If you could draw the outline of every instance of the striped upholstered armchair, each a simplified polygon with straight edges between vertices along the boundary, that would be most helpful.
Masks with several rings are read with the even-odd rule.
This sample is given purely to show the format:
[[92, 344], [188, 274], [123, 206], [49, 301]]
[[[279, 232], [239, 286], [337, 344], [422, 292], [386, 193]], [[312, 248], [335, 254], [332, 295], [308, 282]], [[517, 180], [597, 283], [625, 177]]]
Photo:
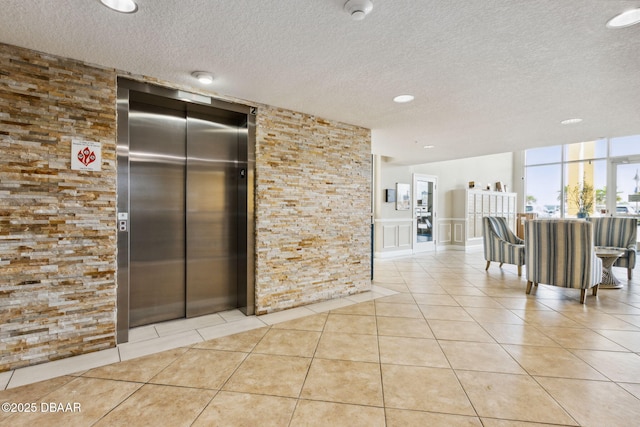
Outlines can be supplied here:
[[587, 221], [571, 220], [530, 220], [525, 223], [525, 246], [527, 270], [527, 285], [526, 294], [530, 293], [532, 285], [545, 284], [569, 288], [581, 289], [580, 302], [584, 305], [586, 289], [593, 288], [592, 294], [597, 295], [598, 286], [602, 279], [602, 261], [595, 254], [593, 224]]
[[517, 237], [511, 230], [504, 217], [483, 217], [483, 236], [485, 260], [487, 261], [486, 268], [487, 271], [492, 261], [500, 263], [500, 268], [505, 263], [517, 265], [518, 271], [518, 276], [521, 276], [522, 270], [522, 266], [525, 262], [524, 244], [523, 240]]
[[626, 253], [617, 259], [613, 266], [627, 267], [628, 279], [631, 280], [633, 271], [636, 264], [636, 259], [637, 253], [636, 244], [638, 223], [636, 218], [622, 217], [601, 217], [588, 219], [594, 224], [594, 232], [595, 246], [605, 248], [618, 249]]

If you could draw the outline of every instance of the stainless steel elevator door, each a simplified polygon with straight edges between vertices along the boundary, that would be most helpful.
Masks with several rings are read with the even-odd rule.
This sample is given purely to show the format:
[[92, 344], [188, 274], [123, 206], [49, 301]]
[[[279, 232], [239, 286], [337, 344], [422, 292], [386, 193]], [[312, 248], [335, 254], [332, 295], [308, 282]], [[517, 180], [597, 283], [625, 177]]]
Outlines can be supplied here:
[[185, 197], [186, 121], [184, 112], [152, 105], [138, 103], [131, 101], [129, 114], [130, 152], [130, 327], [178, 318], [185, 316]]
[[239, 152], [238, 125], [230, 122], [228, 118], [215, 116], [198, 112], [189, 112], [187, 119], [187, 164], [186, 185], [187, 189], [186, 208], [187, 245], [186, 254], [187, 270], [186, 303], [187, 317], [200, 315], [238, 307], [238, 258], [240, 254], [238, 226], [239, 204], [238, 184], [239, 176], [238, 160]]
[[118, 180], [117, 203], [119, 221], [130, 220], [118, 225], [118, 290], [117, 343], [127, 342], [130, 328], [143, 325], [237, 308], [249, 316], [254, 313], [254, 244], [255, 108], [186, 93], [182, 91], [139, 82], [119, 77], [117, 92], [117, 156]]

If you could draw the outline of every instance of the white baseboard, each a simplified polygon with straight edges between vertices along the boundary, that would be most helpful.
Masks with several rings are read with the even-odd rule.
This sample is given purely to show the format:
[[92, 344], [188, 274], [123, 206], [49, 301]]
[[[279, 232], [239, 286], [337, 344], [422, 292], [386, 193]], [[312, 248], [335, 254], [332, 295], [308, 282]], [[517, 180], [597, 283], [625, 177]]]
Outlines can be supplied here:
[[483, 245], [439, 245], [437, 250], [443, 250], [441, 249], [448, 250], [459, 251], [470, 252], [474, 252], [483, 251], [484, 247]]
[[375, 252], [374, 254], [374, 258], [383, 259], [411, 256], [414, 255], [412, 249], [406, 250], [391, 251], [385, 252]]

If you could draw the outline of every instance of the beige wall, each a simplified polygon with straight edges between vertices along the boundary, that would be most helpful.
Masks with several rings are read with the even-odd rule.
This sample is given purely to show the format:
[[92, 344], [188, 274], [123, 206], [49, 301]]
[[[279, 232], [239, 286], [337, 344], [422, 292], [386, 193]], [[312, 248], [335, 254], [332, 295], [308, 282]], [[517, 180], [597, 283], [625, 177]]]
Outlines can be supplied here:
[[496, 182], [500, 181], [507, 185], [509, 192], [515, 191], [513, 183], [513, 152], [453, 160], [415, 166], [413, 172], [439, 176], [439, 214], [441, 218], [448, 218], [453, 216], [454, 209], [453, 204], [453, 195], [451, 190], [467, 188], [469, 181], [474, 181], [481, 188], [490, 183], [492, 190]]
[[411, 217], [411, 211], [396, 211], [394, 203], [383, 203], [384, 188], [395, 188], [395, 183], [400, 182], [411, 184], [414, 173], [438, 176], [439, 192], [438, 204], [440, 217], [448, 217], [453, 215], [452, 198], [449, 193], [452, 189], [465, 189], [469, 181], [474, 181], [479, 185], [494, 184], [499, 180], [508, 186], [510, 192], [518, 191], [518, 185], [514, 185], [514, 153], [505, 153], [490, 155], [410, 166], [390, 164], [380, 161], [380, 182], [381, 188], [376, 188], [376, 197], [380, 198], [380, 203], [376, 205], [376, 218], [400, 218]]
[[[0, 44], [0, 269], [0, 371], [115, 346], [116, 274], [116, 227], [115, 110], [116, 75], [123, 72]], [[369, 289], [370, 135], [368, 130], [273, 107], [259, 106], [257, 119], [256, 182], [256, 312], [265, 313]], [[82, 172], [70, 170], [71, 142], [73, 138], [102, 143], [102, 172]]]
[[[386, 163], [383, 158], [376, 162], [375, 215], [376, 224], [375, 231], [375, 252], [379, 255], [393, 255], [393, 251], [404, 254], [411, 251], [412, 247], [406, 245], [388, 248], [383, 247], [381, 237], [383, 230], [382, 224], [398, 225], [398, 227], [406, 227], [411, 226], [412, 211], [395, 211], [395, 203], [384, 203], [384, 189], [394, 188], [397, 182], [412, 184], [414, 173], [436, 176], [438, 180], [438, 219], [454, 218], [454, 200], [453, 190], [466, 188], [469, 181], [474, 181], [479, 185], [494, 184], [498, 181], [505, 183], [510, 191], [519, 191], [520, 183], [515, 184], [514, 169], [515, 159], [513, 153], [502, 153], [473, 158], [469, 158], [409, 166]], [[518, 194], [518, 203], [522, 200]]]

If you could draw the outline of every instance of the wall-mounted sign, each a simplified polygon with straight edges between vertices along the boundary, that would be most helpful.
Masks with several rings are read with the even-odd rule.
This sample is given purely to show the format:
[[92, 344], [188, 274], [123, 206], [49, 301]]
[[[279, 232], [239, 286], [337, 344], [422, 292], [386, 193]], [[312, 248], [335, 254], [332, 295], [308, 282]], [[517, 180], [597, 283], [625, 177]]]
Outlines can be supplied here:
[[100, 171], [101, 169], [102, 158], [101, 149], [101, 143], [97, 142], [91, 142], [79, 140], [73, 140], [71, 146], [71, 170], [94, 171]]

